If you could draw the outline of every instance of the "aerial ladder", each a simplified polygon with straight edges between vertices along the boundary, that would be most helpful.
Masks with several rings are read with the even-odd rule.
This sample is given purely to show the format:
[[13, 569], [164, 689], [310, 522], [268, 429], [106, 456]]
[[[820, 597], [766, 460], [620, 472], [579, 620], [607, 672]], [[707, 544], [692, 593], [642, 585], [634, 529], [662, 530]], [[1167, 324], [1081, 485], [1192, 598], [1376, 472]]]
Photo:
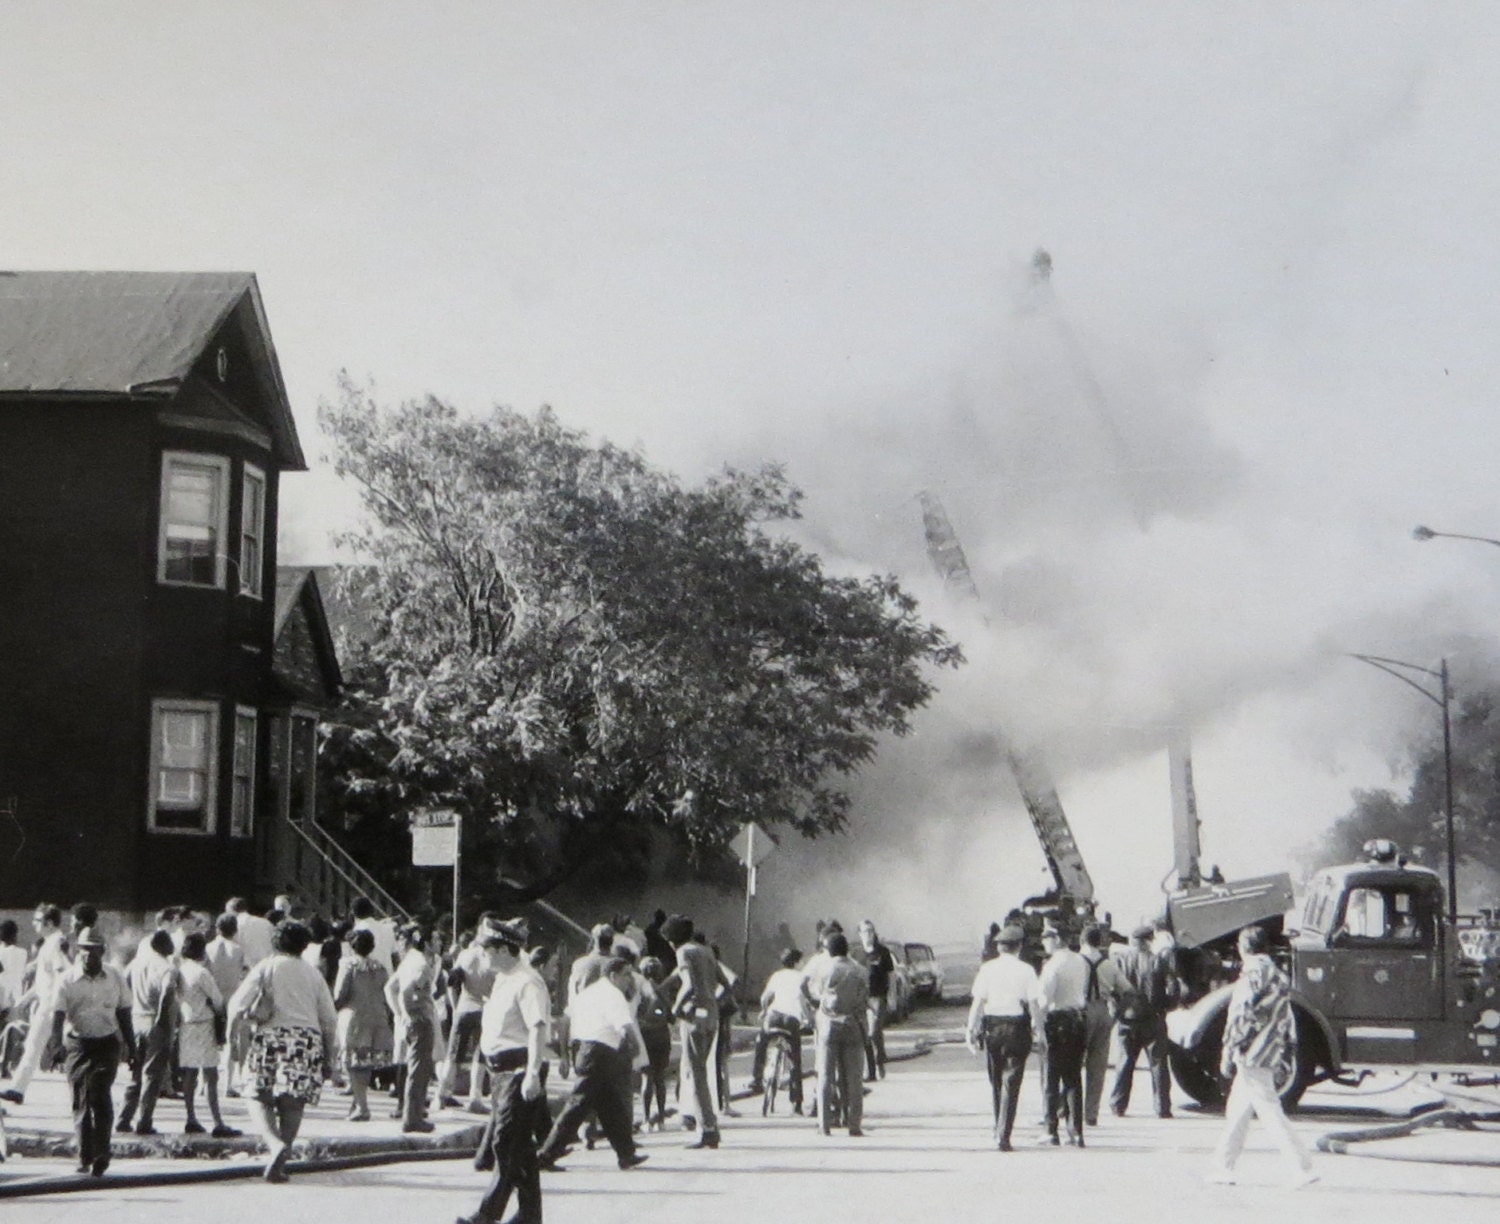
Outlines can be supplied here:
[[[1039, 946], [1039, 931], [1046, 920], [1053, 920], [1074, 942], [1083, 924], [1093, 919], [1096, 905], [1095, 889], [1048, 769], [1036, 753], [1019, 749], [1001, 732], [998, 738], [1054, 882], [1053, 889], [1025, 901], [1007, 917], [1020, 922], [1027, 934], [1027, 951]], [[964, 601], [981, 602], [964, 550], [939, 498], [925, 489], [918, 493], [929, 560], [947, 587]]]

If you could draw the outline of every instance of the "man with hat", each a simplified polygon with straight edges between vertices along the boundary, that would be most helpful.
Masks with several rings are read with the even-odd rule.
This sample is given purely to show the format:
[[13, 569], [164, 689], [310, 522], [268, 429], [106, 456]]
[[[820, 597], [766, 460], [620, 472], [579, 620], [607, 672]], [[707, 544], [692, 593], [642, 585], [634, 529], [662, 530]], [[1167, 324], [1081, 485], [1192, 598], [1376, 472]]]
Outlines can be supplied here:
[[1060, 929], [1049, 921], [1042, 929], [1042, 945], [1047, 957], [1039, 974], [1038, 994], [1047, 1049], [1045, 1108], [1047, 1133], [1044, 1143], [1059, 1145], [1059, 1115], [1066, 1112], [1068, 1144], [1084, 1147], [1083, 1063], [1086, 1046], [1086, 1000], [1091, 973], [1088, 960], [1066, 946]]
[[1035, 1040], [1041, 1042], [1040, 1022], [1035, 1018], [1036, 972], [1017, 955], [1024, 937], [1021, 928], [1010, 924], [996, 932], [997, 956], [982, 963], [971, 988], [971, 1003], [966, 1034], [970, 1050], [976, 1054], [983, 1048], [992, 1091], [995, 1141], [1000, 1152], [1012, 1151], [1011, 1138], [1027, 1059]]
[[548, 1064], [544, 1056], [552, 1008], [545, 981], [521, 953], [530, 935], [522, 918], [492, 923], [481, 942], [492, 957], [497, 972], [482, 1014], [479, 1042], [480, 1053], [493, 1078], [492, 1110], [482, 1145], [487, 1146], [493, 1165], [493, 1178], [473, 1216], [459, 1218], [459, 1224], [494, 1224], [502, 1218], [512, 1193], [517, 1197], [519, 1224], [542, 1224], [540, 1173], [535, 1144], [538, 1131], [546, 1126], [547, 1107], [545, 1092]]
[[1117, 1003], [1116, 1016], [1121, 1055], [1111, 1095], [1111, 1106], [1116, 1116], [1124, 1116], [1128, 1108], [1136, 1063], [1142, 1051], [1147, 1052], [1156, 1114], [1160, 1118], [1171, 1118], [1169, 1051], [1165, 1018], [1176, 985], [1167, 958], [1153, 951], [1152, 944], [1156, 934], [1155, 924], [1144, 923], [1132, 931], [1130, 949], [1117, 955], [1117, 964], [1126, 983]]
[[65, 1071], [70, 1085], [80, 1171], [100, 1178], [110, 1165], [110, 1138], [114, 1117], [111, 1092], [123, 1050], [133, 1047], [132, 994], [121, 972], [104, 962], [105, 943], [95, 928], [86, 928], [77, 935], [78, 960], [63, 976], [56, 994], [51, 1030], [65, 1054]]

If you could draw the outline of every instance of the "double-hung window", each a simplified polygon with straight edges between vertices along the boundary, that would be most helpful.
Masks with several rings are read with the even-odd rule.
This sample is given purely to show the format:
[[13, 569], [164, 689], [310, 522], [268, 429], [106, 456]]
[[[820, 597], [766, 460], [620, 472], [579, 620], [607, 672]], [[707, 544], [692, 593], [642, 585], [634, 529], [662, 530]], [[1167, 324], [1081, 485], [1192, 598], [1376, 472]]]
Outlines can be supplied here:
[[158, 560], [158, 580], [165, 583], [222, 588], [224, 584], [226, 520], [229, 461], [223, 457], [182, 452], [167, 452], [163, 455]]
[[263, 591], [264, 549], [266, 502], [266, 475], [261, 469], [247, 463], [244, 467], [242, 485], [239, 573], [239, 592], [260, 599]]
[[235, 715], [230, 823], [230, 835], [237, 837], [248, 837], [254, 834], [254, 816], [257, 743], [257, 712], [252, 709], [237, 707]]
[[163, 699], [152, 703], [151, 786], [148, 826], [152, 831], [197, 834], [211, 834], [215, 827], [219, 730], [219, 709], [214, 702]]

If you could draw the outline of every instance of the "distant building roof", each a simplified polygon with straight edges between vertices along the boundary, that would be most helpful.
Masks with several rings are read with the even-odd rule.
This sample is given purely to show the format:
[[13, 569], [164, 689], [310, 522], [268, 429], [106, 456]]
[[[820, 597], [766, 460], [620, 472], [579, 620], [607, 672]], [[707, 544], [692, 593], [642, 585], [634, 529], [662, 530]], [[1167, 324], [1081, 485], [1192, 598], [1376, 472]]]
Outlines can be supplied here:
[[343, 684], [335, 643], [330, 631], [316, 568], [278, 565], [275, 597], [274, 648], [273, 670], [278, 681], [287, 692], [298, 695], [318, 694], [331, 702]]
[[284, 467], [299, 471], [306, 468], [254, 273], [233, 273], [0, 271], [0, 396], [60, 395], [134, 397], [170, 396], [178, 390], [208, 345], [240, 305], [247, 300], [256, 324], [245, 331], [272, 416], [271, 431]]

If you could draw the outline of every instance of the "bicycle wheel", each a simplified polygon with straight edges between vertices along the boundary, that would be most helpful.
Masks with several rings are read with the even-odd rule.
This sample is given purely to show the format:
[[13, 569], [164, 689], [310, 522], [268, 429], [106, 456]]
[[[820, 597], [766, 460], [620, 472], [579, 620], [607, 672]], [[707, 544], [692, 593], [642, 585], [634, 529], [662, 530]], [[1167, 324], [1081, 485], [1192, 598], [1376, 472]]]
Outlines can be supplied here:
[[763, 1116], [768, 1116], [775, 1112], [776, 1098], [781, 1086], [787, 1060], [785, 1044], [781, 1039], [773, 1040], [774, 1051], [763, 1096]]

